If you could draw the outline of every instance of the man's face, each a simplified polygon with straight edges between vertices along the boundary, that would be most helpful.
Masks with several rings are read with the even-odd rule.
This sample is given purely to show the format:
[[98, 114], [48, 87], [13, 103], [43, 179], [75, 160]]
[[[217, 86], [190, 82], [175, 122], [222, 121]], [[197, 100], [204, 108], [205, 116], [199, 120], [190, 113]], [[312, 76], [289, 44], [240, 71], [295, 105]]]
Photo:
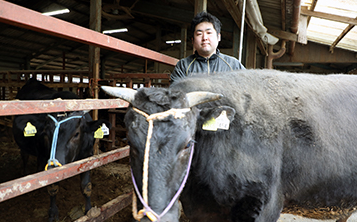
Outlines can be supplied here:
[[219, 33], [217, 36], [217, 33], [213, 26], [213, 24], [208, 22], [202, 22], [197, 25], [195, 29], [193, 40], [193, 45], [196, 50], [197, 50], [198, 54], [202, 56], [203, 57], [209, 57], [216, 52], [217, 47], [220, 40], [221, 35]]

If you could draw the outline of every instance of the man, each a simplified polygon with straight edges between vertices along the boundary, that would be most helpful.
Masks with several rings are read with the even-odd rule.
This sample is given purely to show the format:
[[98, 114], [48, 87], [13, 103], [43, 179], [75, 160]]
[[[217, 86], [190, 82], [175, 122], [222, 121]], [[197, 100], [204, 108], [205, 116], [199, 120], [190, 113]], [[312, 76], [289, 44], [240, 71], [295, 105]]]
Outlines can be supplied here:
[[176, 65], [170, 77], [172, 81], [174, 81], [180, 78], [183, 78], [193, 73], [208, 73], [228, 71], [232, 71], [238, 69], [245, 69], [245, 67], [235, 58], [221, 53], [217, 48], [218, 44], [221, 39], [221, 23], [219, 19], [207, 12], [203, 11], [195, 16], [192, 21], [191, 25], [192, 35], [192, 42], [195, 49], [196, 50], [194, 54], [180, 60]]

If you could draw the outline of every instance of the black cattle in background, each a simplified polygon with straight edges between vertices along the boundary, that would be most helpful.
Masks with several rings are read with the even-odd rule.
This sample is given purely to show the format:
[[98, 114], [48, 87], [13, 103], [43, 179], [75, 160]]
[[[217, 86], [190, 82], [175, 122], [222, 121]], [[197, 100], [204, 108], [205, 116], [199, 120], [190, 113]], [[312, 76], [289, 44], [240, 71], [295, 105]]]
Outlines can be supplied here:
[[[62, 165], [78, 160], [89, 157], [93, 155], [94, 133], [104, 122], [110, 129], [110, 123], [105, 120], [101, 120], [93, 121], [91, 117], [87, 112], [81, 111], [72, 111], [74, 112], [56, 113], [50, 113], [58, 122], [73, 116], [79, 116], [82, 118], [74, 118], [62, 123], [59, 129], [58, 139], [55, 157]], [[55, 127], [55, 122], [46, 114], [30, 114], [28, 115], [20, 115], [14, 117], [13, 126], [13, 132], [14, 138], [20, 149], [25, 171], [29, 155], [33, 155], [37, 157], [37, 168], [39, 171], [44, 170], [50, 155], [52, 140]], [[17, 94], [16, 99], [25, 100], [50, 100], [59, 98], [64, 99], [78, 99], [77, 95], [71, 92], [65, 91], [58, 92], [55, 90], [45, 86], [35, 79], [30, 79], [21, 89]], [[81, 186], [85, 199], [85, 213], [91, 208], [90, 197], [91, 193], [90, 170], [81, 174]], [[58, 218], [58, 210], [55, 201], [58, 190], [58, 183], [48, 187], [51, 200], [49, 214], [49, 222]], [[24, 136], [24, 130], [28, 122], [36, 127], [37, 133], [33, 136]]]
[[[146, 208], [146, 216], [154, 217], [148, 213], [151, 209], [160, 215], [168, 205], [179, 188], [187, 171], [192, 144], [195, 144], [193, 160], [189, 176], [180, 198], [185, 214], [192, 222], [273, 222], [277, 221], [283, 208], [296, 207], [303, 210], [328, 209], [323, 216], [327, 218], [345, 220], [357, 207], [357, 76], [347, 75], [328, 75], [296, 74], [271, 70], [241, 70], [228, 73], [221, 73], [206, 75], [198, 75], [175, 81], [168, 89], [158, 88], [144, 88], [136, 90], [102, 87], [106, 92], [132, 103], [125, 117], [129, 140], [131, 144], [130, 157], [131, 166], [138, 189], [137, 195], [143, 195], [143, 180], [148, 178], [148, 204], [150, 208]], [[178, 201], [174, 200], [173, 207], [160, 217], [160, 222], [177, 222], [180, 214]], [[150, 151], [147, 159], [148, 167], [143, 170], [146, 144], [150, 144]], [[150, 118], [154, 118], [152, 131], [148, 130]], [[143, 205], [138, 198], [138, 211]], [[141, 222], [149, 220], [145, 215]], [[215, 100], [221, 94], [223, 98]], [[342, 209], [337, 212], [332, 209]]]

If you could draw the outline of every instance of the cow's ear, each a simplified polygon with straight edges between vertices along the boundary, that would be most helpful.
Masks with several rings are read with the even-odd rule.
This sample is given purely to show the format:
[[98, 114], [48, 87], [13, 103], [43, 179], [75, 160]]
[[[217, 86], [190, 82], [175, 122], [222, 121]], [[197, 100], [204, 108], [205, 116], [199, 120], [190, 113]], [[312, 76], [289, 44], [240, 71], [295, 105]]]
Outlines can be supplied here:
[[86, 124], [88, 124], [88, 128], [90, 132], [95, 132], [98, 128], [102, 126], [103, 122], [110, 130], [111, 126], [110, 122], [106, 120], [100, 119], [101, 120], [91, 121]]
[[224, 110], [226, 114], [230, 122], [231, 122], [234, 120], [234, 116], [236, 112], [235, 109], [229, 106], [220, 106], [218, 107], [213, 107], [205, 108], [200, 111], [200, 115], [204, 122], [209, 120], [213, 118], [215, 119], [221, 115]]

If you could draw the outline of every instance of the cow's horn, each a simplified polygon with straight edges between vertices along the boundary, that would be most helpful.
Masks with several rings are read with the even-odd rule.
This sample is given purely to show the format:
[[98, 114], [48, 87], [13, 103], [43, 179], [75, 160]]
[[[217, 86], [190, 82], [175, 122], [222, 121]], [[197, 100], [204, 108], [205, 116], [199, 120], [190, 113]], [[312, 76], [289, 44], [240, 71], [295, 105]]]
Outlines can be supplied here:
[[204, 103], [220, 99], [224, 96], [223, 95], [215, 93], [208, 92], [202, 91], [197, 91], [195, 92], [191, 92], [186, 94], [189, 104], [189, 107], [191, 107]]
[[133, 100], [134, 102], [135, 95], [137, 92], [137, 91], [130, 88], [115, 87], [105, 86], [101, 86], [102, 89], [108, 94], [112, 96], [114, 96], [124, 100], [130, 103], [132, 103]]

